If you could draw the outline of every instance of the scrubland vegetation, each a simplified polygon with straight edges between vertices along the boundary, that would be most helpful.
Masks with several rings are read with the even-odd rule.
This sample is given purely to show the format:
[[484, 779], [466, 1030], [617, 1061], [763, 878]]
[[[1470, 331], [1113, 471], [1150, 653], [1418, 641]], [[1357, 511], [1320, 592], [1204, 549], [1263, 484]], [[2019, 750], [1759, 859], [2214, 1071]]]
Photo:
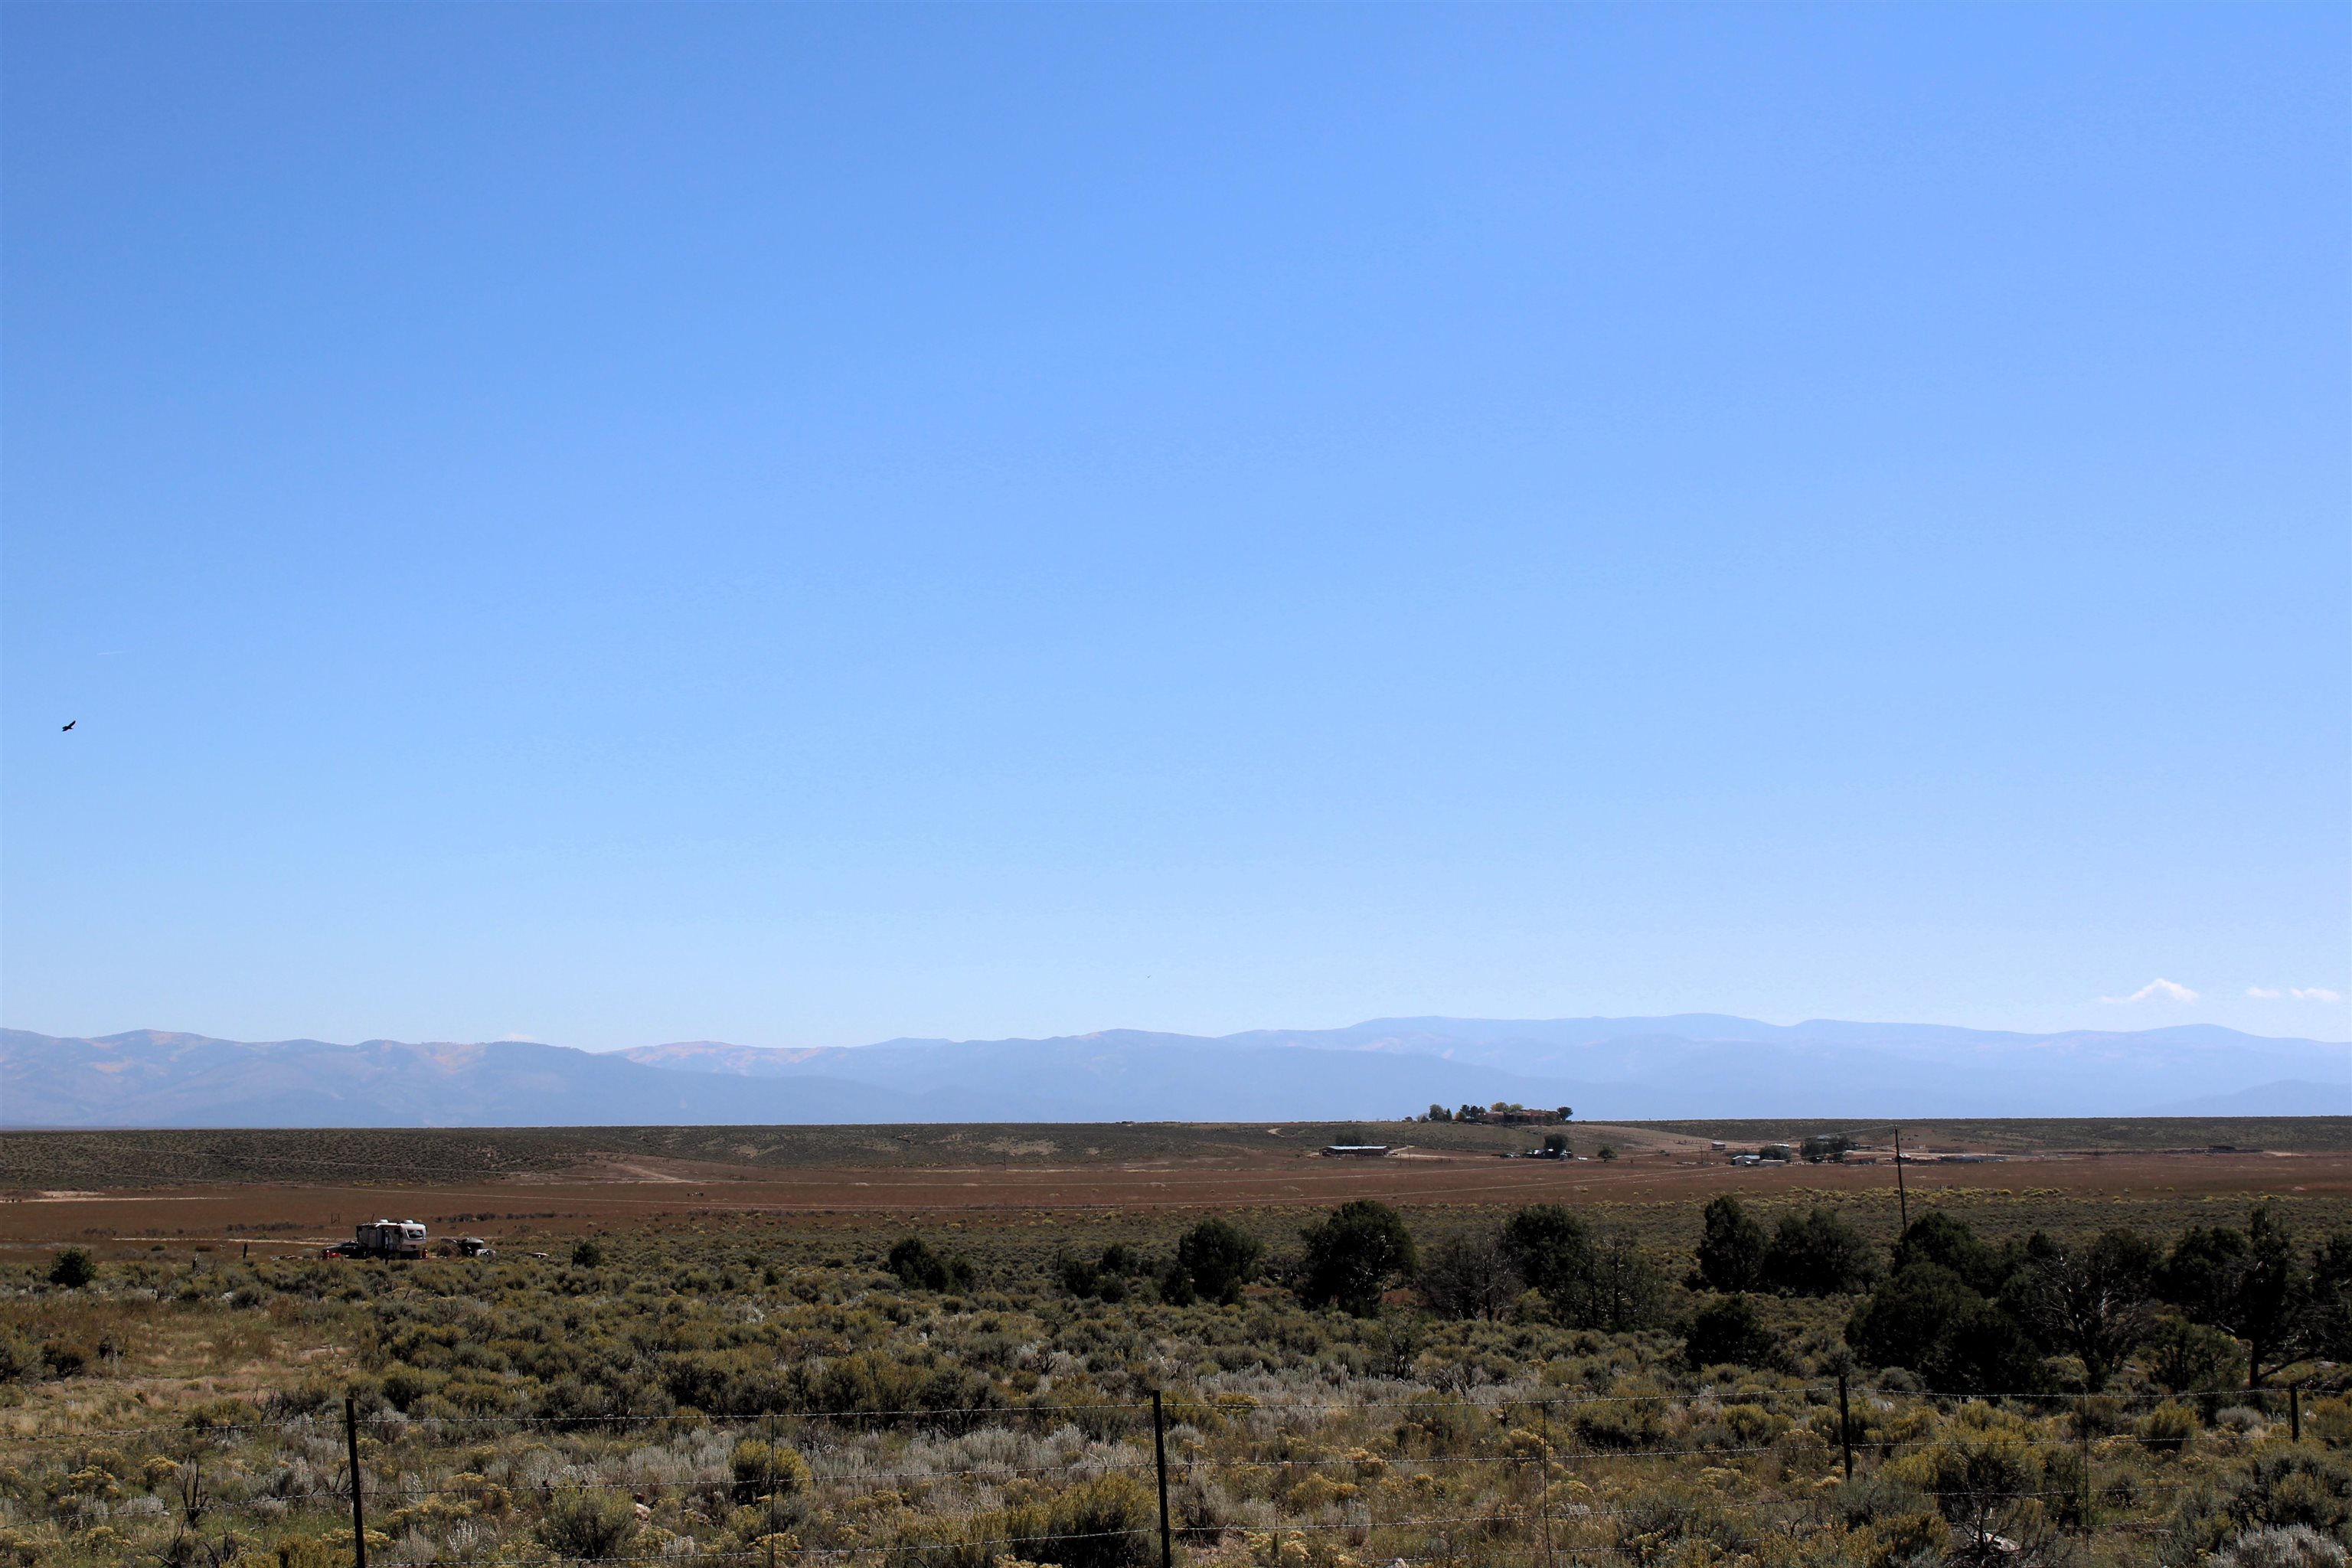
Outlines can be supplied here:
[[1320, 1213], [1012, 1217], [991, 1223], [714, 1221], [509, 1244], [499, 1258], [394, 1264], [178, 1253], [58, 1254], [0, 1275], [0, 1563], [337, 1565], [352, 1562], [349, 1438], [357, 1436], [370, 1563], [640, 1562], [855, 1564], [866, 1568], [1148, 1568], [1161, 1553], [1152, 1395], [1160, 1394], [1171, 1549], [1186, 1563], [1276, 1568], [1622, 1562], [1662, 1564], [2339, 1564], [2352, 1531], [2352, 1233], [2338, 1202], [2203, 1206], [2194, 1217], [2016, 1196], [1924, 1211], [1897, 1237], [1877, 1208], [1815, 1203], [1399, 1212], [1362, 1200]]

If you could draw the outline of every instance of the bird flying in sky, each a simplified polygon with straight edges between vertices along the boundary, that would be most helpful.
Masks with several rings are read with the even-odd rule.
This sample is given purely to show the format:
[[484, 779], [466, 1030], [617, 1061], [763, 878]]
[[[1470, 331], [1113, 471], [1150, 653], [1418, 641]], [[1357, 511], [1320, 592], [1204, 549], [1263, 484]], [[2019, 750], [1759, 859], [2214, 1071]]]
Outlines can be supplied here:
[[69, 731], [75, 728], [79, 720], [68, 721], [62, 729], [61, 732]]

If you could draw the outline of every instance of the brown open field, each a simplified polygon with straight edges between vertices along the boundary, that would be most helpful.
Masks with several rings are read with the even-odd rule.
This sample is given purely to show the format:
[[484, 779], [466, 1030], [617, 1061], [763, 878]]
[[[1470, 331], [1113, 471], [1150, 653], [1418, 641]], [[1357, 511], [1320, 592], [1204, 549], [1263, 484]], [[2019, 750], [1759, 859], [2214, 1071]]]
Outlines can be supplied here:
[[[458, 1152], [442, 1179], [425, 1177], [414, 1160], [391, 1160], [383, 1180], [352, 1179], [356, 1161], [334, 1159], [319, 1133], [11, 1134], [0, 1139], [0, 1164], [19, 1185], [0, 1197], [0, 1245], [125, 1247], [236, 1237], [272, 1251], [347, 1236], [353, 1222], [384, 1214], [501, 1237], [723, 1216], [1000, 1215], [1307, 1207], [1371, 1196], [1415, 1209], [1561, 1201], [1578, 1206], [1681, 1208], [1728, 1191], [1771, 1205], [1832, 1194], [1895, 1215], [1895, 1167], [1883, 1156], [1874, 1163], [1733, 1167], [1700, 1136], [1665, 1128], [1576, 1126], [1580, 1151], [1611, 1145], [1622, 1157], [1560, 1163], [1494, 1157], [1534, 1141], [1530, 1130], [1483, 1128], [1059, 1128], [955, 1130], [790, 1130], [833, 1157], [821, 1163], [778, 1157], [779, 1129], [674, 1129], [657, 1142], [635, 1130], [352, 1135]], [[2352, 1208], [2352, 1149], [2337, 1145], [2292, 1151], [2017, 1152], [1969, 1163], [1929, 1158], [1903, 1167], [1914, 1204], [1998, 1204], [2024, 1221], [2047, 1204], [2105, 1202], [2154, 1215], [2187, 1205], [2273, 1194], [2314, 1211]], [[139, 1179], [136, 1144], [184, 1169], [199, 1163], [186, 1140], [232, 1139], [253, 1179], [101, 1185], [90, 1167], [111, 1153], [117, 1183]], [[1328, 1159], [1315, 1152], [1327, 1139], [1370, 1134], [1420, 1145], [1383, 1160]], [[2000, 1141], [1958, 1142], [1916, 1128], [1919, 1146], [1958, 1152]], [[49, 1163], [34, 1157], [50, 1142], [71, 1157]], [[705, 1158], [682, 1158], [667, 1151], [683, 1144]]]
[[[742, 1172], [1036, 1167], [1107, 1169], [1166, 1162], [1255, 1166], [1308, 1156], [1328, 1143], [1408, 1144], [1422, 1153], [1492, 1155], [1526, 1150], [1543, 1128], [1393, 1121], [1308, 1123], [926, 1124], [922, 1125], [0, 1131], [0, 1192], [63, 1188], [106, 1190], [254, 1182], [446, 1185], [470, 1180], [598, 1179], [679, 1161]], [[2299, 1153], [2352, 1153], [2352, 1117], [1958, 1121], [1906, 1121], [1906, 1149], [2011, 1154], [2210, 1152], [2214, 1147]], [[1892, 1127], [1760, 1121], [1698, 1123], [1576, 1124], [1569, 1129], [1580, 1154], [1593, 1154], [1605, 1142], [1624, 1152], [1701, 1153], [1714, 1139], [1736, 1147], [1843, 1130], [1883, 1152]]]

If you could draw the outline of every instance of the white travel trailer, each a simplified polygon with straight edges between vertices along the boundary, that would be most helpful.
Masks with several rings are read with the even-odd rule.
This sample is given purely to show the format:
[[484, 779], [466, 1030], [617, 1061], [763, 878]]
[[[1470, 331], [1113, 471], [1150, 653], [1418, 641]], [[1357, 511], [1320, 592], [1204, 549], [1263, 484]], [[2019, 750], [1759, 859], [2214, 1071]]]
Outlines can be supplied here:
[[380, 1219], [372, 1223], [360, 1225], [356, 1230], [354, 1249], [360, 1256], [395, 1258], [420, 1258], [425, 1256], [427, 1232], [425, 1224], [412, 1220]]

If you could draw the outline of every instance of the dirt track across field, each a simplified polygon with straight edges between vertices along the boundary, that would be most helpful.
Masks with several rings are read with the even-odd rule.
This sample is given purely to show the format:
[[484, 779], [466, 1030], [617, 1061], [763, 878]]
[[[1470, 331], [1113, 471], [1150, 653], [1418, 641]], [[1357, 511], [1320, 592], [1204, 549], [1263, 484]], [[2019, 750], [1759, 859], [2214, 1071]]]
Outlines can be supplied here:
[[[1260, 1158], [897, 1169], [857, 1166], [786, 1169], [644, 1158], [566, 1175], [373, 1185], [215, 1184], [114, 1192], [31, 1191], [0, 1198], [0, 1245], [123, 1244], [245, 1237], [259, 1251], [291, 1250], [349, 1236], [352, 1225], [378, 1215], [423, 1218], [439, 1234], [528, 1228], [543, 1234], [687, 1217], [911, 1214], [936, 1215], [1322, 1205], [1365, 1196], [1412, 1207], [1560, 1202], [1568, 1205], [1685, 1203], [1727, 1192], [1761, 1199], [1806, 1194], [1894, 1194], [1894, 1165], [1729, 1166], [1721, 1156], [1671, 1149], [1608, 1162], [1509, 1160], [1463, 1154], [1361, 1160], [1275, 1152]], [[2057, 1155], [1904, 1166], [1914, 1203], [1944, 1192], [2114, 1195], [2141, 1202], [2293, 1194], [2343, 1200], [2352, 1196], [2352, 1152], [2231, 1153]]]

